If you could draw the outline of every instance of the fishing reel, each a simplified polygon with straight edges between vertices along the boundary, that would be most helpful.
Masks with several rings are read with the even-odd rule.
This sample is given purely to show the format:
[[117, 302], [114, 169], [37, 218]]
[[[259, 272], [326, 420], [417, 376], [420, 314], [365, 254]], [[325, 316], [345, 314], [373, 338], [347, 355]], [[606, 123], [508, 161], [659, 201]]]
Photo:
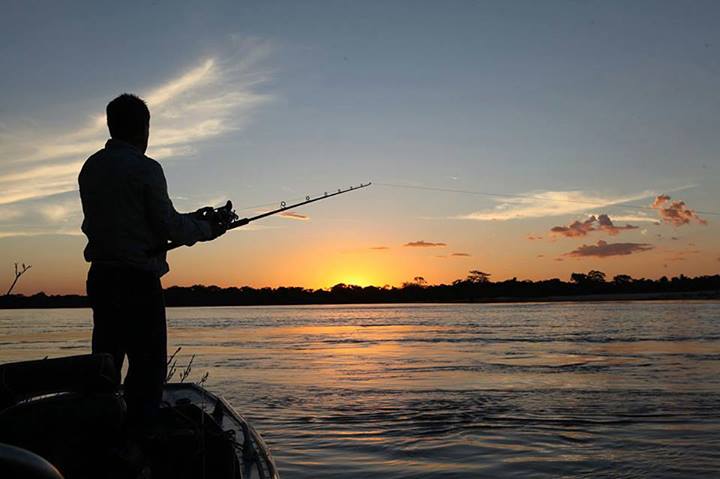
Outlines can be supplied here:
[[230, 227], [230, 225], [239, 219], [232, 207], [232, 202], [228, 200], [224, 206], [218, 208], [208, 207], [201, 208], [194, 213], [194, 216], [198, 219], [208, 221], [213, 229], [213, 231], [221, 232], [221, 234]]
[[239, 218], [235, 212], [232, 206], [232, 202], [228, 200], [225, 205], [219, 208], [215, 208], [213, 211], [214, 219], [219, 222], [227, 226], [228, 226]]

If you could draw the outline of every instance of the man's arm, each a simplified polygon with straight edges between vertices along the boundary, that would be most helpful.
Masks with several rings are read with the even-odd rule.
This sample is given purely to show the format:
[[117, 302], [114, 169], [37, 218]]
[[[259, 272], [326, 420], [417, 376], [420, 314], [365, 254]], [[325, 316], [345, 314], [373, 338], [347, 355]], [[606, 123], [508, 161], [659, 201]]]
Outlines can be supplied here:
[[158, 231], [163, 238], [189, 246], [198, 241], [206, 241], [215, 238], [209, 222], [197, 218], [191, 213], [181, 214], [176, 211], [168, 195], [166, 180], [161, 166], [154, 160], [149, 160], [152, 164], [145, 191], [145, 202], [150, 223], [152, 227]]

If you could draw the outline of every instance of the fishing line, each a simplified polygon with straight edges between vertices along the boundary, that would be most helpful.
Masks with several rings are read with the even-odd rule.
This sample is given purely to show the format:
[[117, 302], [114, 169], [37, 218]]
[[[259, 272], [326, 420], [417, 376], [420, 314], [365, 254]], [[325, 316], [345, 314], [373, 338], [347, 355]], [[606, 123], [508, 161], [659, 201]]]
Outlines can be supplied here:
[[[467, 194], [497, 198], [533, 199], [540, 201], [558, 202], [579, 204], [601, 208], [613, 207], [631, 209], [638, 209], [652, 211], [657, 211], [657, 209], [650, 206], [640, 205], [622, 204], [626, 202], [610, 203], [600, 203], [578, 200], [555, 198], [550, 198], [534, 195], [512, 194], [494, 193], [477, 191], [426, 186], [406, 185], [390, 183], [375, 182], [374, 185], [396, 188], [412, 189], [430, 191], [445, 192], [461, 194]], [[697, 214], [705, 215], [720, 216], [720, 212], [716, 212], [693, 210]]]

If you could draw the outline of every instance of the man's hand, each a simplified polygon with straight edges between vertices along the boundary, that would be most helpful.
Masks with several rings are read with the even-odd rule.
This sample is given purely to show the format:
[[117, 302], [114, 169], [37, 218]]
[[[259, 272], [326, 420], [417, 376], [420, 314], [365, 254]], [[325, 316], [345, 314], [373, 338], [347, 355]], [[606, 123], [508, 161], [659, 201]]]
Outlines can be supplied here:
[[211, 235], [206, 241], [212, 240], [224, 234], [227, 230], [231, 222], [237, 217], [232, 209], [232, 204], [229, 200], [224, 207], [216, 209], [212, 207], [203, 207], [192, 213], [195, 218], [209, 223], [211, 231]]
[[192, 216], [197, 219], [203, 220], [207, 220], [209, 215], [212, 215], [214, 212], [214, 208], [210, 206], [206, 206], [199, 209], [192, 213]]
[[210, 222], [211, 232], [211, 236], [208, 240], [213, 240], [220, 236], [224, 234], [227, 230], [228, 225], [221, 221], [211, 220]]

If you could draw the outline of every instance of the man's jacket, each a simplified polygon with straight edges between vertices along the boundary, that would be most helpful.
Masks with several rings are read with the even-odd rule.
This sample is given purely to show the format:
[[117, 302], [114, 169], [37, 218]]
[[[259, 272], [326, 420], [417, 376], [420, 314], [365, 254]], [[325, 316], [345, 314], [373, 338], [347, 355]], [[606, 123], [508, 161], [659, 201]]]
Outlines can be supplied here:
[[94, 263], [132, 267], [153, 272], [161, 276], [169, 271], [165, 253], [151, 255], [151, 251], [159, 249], [169, 240], [188, 245], [212, 238], [209, 222], [194, 218], [192, 214], [181, 214], [176, 211], [168, 195], [166, 180], [161, 165], [156, 161], [146, 156], [133, 146], [122, 141], [110, 139], [103, 149], [88, 158], [82, 167], [79, 177], [79, 185], [84, 217], [82, 229], [89, 241], [83, 253], [86, 260]]

